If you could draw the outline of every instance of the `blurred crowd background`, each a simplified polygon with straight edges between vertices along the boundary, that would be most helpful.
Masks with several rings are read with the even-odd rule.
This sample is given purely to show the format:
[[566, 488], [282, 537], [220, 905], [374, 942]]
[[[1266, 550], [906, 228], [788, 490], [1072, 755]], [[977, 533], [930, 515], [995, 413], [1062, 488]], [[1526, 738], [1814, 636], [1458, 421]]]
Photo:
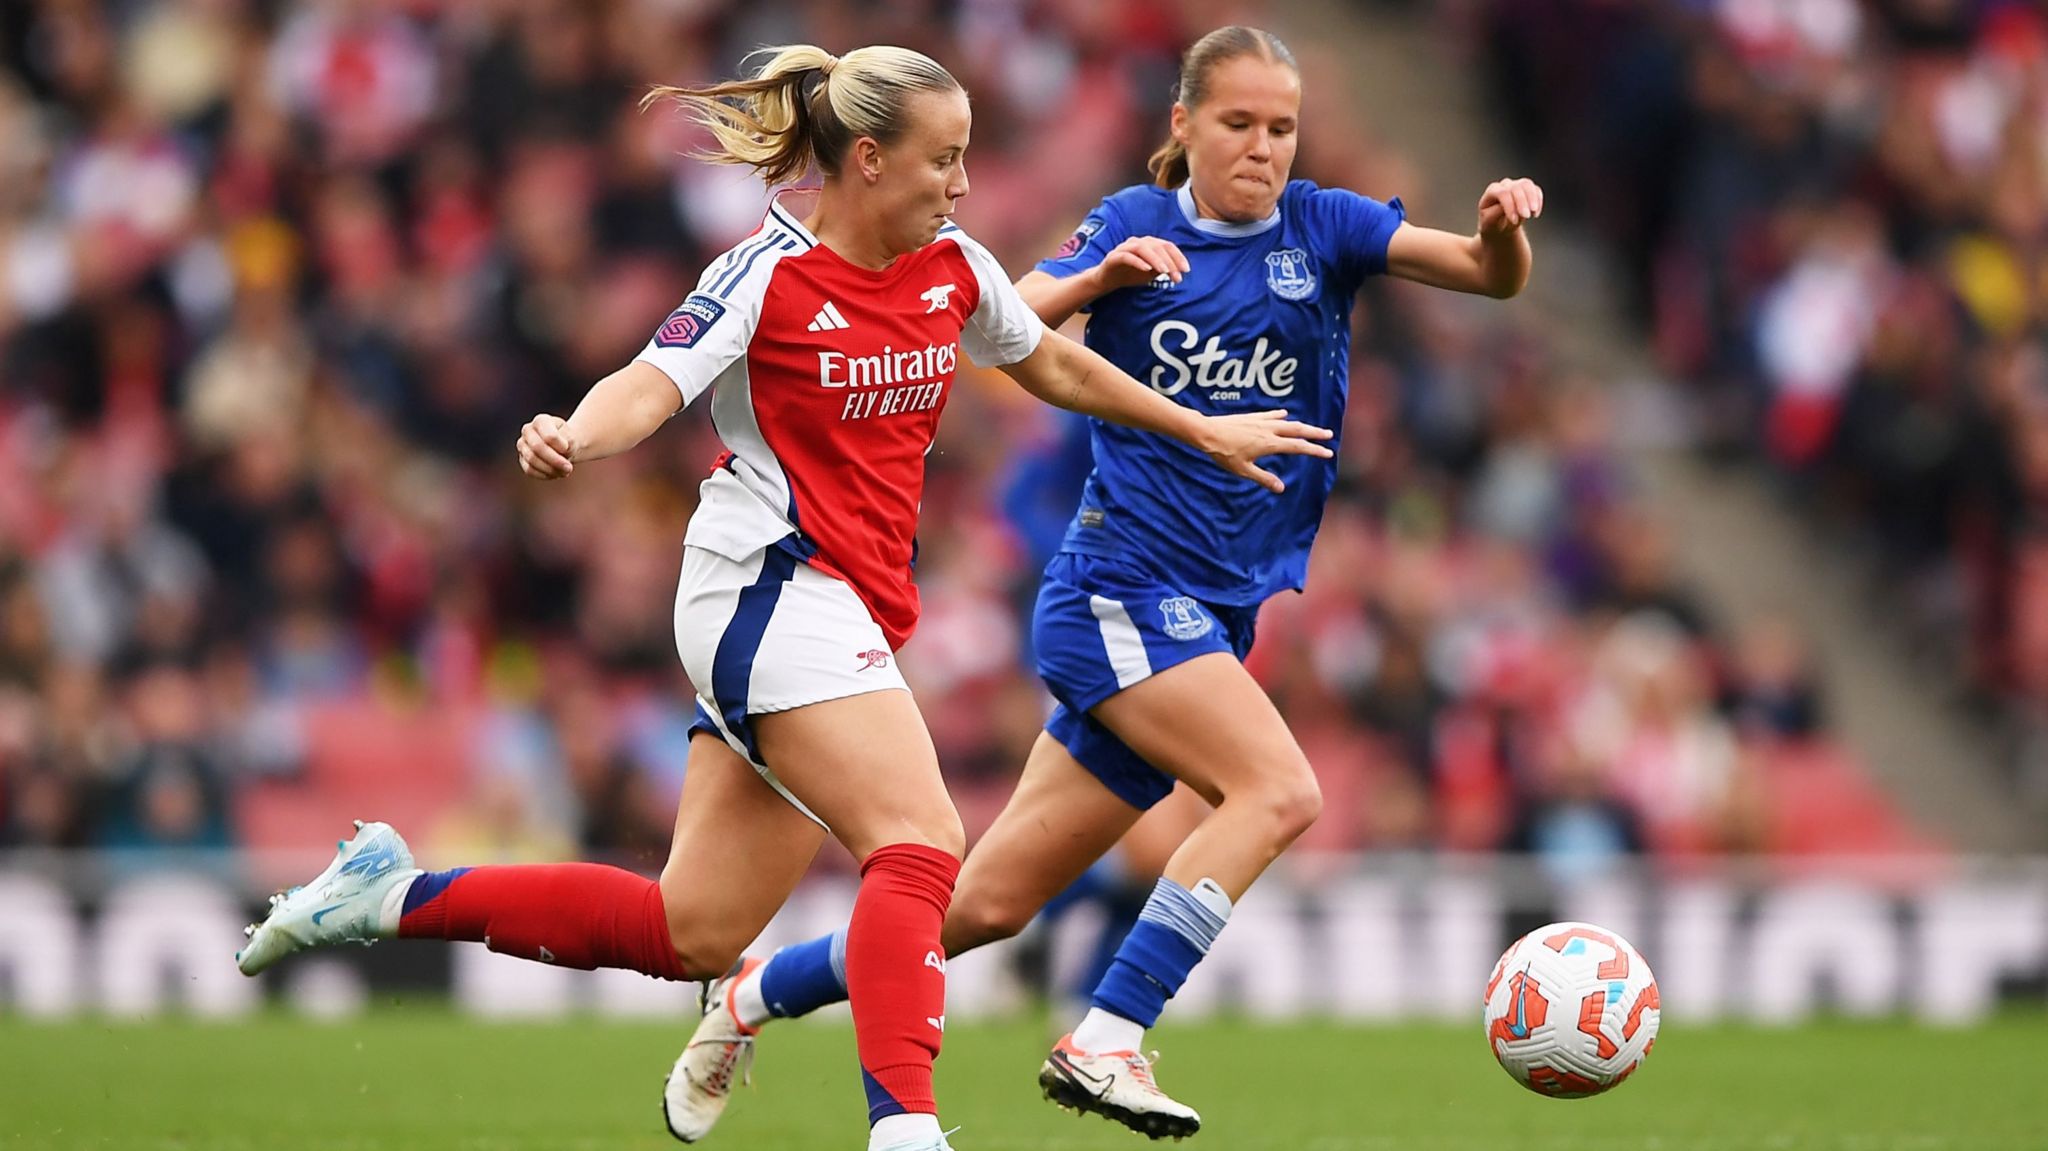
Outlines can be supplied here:
[[[1259, 5], [1129, 0], [916, 0], [855, 6], [684, 0], [37, 0], [0, 7], [0, 846], [194, 849], [318, 846], [352, 815], [400, 822], [430, 862], [587, 857], [658, 867], [685, 765], [691, 696], [674, 654], [671, 611], [683, 526], [717, 448], [707, 420], [691, 411], [634, 453], [551, 486], [520, 478], [510, 444], [535, 411], [567, 412], [588, 385], [632, 356], [709, 259], [756, 227], [766, 199], [742, 174], [682, 160], [695, 137], [670, 111], [637, 109], [645, 85], [714, 80], [764, 43], [906, 43], [947, 63], [975, 97], [972, 189], [959, 218], [1018, 274], [1056, 247], [1098, 197], [1135, 180], [1163, 131], [1178, 52], [1215, 23], [1285, 16]], [[2033, 510], [2048, 481], [2041, 347], [2044, 25], [2023, 5], [1833, 0], [1471, 0], [1446, 17], [1493, 82], [1550, 204], [1608, 229], [1661, 357], [1700, 402], [1707, 443], [1775, 467], [1791, 490], [1910, 576], [1921, 626], [1967, 637], [1956, 656], [1978, 690], [2010, 707], [2048, 699], [2048, 574]], [[1797, 621], [1722, 624], [1676, 574], [1666, 528], [1627, 468], [1608, 382], [1569, 370], [1518, 306], [1377, 282], [1361, 298], [1344, 457], [1306, 593], [1268, 604], [1250, 665], [1280, 703], [1324, 781], [1327, 812], [1301, 850], [1529, 851], [1562, 875], [1628, 858], [1933, 848], [1843, 750]], [[924, 624], [902, 655], [972, 831], [1005, 797], [1048, 703], [1028, 667], [1026, 612], [1087, 462], [1073, 422], [993, 375], [965, 372], [948, 411], [923, 510]], [[1384, 148], [1361, 126], [1333, 45], [1299, 43], [1308, 87], [1300, 176], [1406, 202], [1415, 221], [1463, 231], [1481, 188], [1421, 188], [1421, 158]]]
[[1463, 32], [1515, 132], [1557, 187], [1557, 203], [1581, 205], [1610, 241], [1665, 373], [1686, 385], [1703, 443], [1730, 459], [1760, 462], [1830, 546], [1865, 563], [1936, 675], [1929, 690], [1961, 684], [1978, 713], [2018, 735], [2016, 767], [2042, 761], [2048, 719], [2048, 344], [2048, 9], [2008, 0], [1486, 0], [1464, 8]]

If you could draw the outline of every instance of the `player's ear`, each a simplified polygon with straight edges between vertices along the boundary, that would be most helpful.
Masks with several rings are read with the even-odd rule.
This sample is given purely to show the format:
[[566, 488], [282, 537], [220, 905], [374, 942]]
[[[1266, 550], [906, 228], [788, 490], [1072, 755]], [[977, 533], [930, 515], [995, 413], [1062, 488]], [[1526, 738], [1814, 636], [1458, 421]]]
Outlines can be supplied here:
[[1189, 141], [1189, 111], [1185, 105], [1177, 101], [1172, 106], [1170, 120], [1170, 132], [1173, 138], [1185, 148]]
[[851, 166], [869, 185], [880, 179], [883, 167], [882, 149], [878, 141], [871, 137], [862, 136], [855, 141], [850, 150]]

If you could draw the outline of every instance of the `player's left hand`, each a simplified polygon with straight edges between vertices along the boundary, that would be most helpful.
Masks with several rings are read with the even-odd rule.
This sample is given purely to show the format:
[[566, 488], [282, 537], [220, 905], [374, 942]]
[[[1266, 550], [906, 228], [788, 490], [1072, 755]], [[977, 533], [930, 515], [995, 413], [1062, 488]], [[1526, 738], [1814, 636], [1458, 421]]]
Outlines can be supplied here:
[[1535, 182], [1526, 178], [1512, 178], [1494, 182], [1487, 187], [1478, 203], [1479, 231], [1482, 238], [1509, 234], [1541, 214], [1543, 205], [1543, 191]]
[[1334, 453], [1318, 441], [1333, 438], [1332, 430], [1289, 419], [1284, 409], [1206, 418], [1207, 441], [1203, 448], [1214, 462], [1230, 472], [1252, 480], [1277, 493], [1286, 490], [1283, 481], [1257, 464], [1257, 459], [1278, 454], [1302, 454], [1328, 459]]

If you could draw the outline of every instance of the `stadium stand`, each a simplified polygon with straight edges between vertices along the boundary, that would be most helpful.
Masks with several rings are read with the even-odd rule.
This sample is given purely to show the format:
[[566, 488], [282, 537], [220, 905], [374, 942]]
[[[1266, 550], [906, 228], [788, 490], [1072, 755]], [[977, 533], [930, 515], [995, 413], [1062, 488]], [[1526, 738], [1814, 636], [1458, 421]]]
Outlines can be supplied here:
[[[667, 113], [636, 108], [645, 83], [713, 77], [758, 43], [902, 41], [947, 61], [975, 95], [976, 133], [962, 222], [1018, 271], [1054, 247], [1097, 196], [1136, 178], [1163, 122], [1176, 52], [1205, 26], [1166, 2], [886, 5], [860, 19], [799, 5], [391, 1], [347, 5], [38, 3], [0, 19], [0, 746], [0, 846], [312, 847], [356, 814], [404, 821], [427, 860], [593, 856], [658, 867], [684, 765], [689, 700], [672, 648], [670, 612], [681, 530], [715, 446], [707, 421], [691, 414], [644, 449], [554, 487], [521, 480], [509, 446], [528, 414], [569, 408], [586, 385], [631, 356], [711, 255], [755, 227], [765, 200], [735, 174], [681, 161], [692, 135]], [[1571, 372], [1513, 307], [1376, 284], [1361, 307], [1341, 478], [1306, 594], [1269, 605], [1251, 664], [1293, 721], [1331, 800], [1303, 850], [1524, 850], [1567, 870], [1636, 854], [1927, 850], [1929, 844], [1830, 739], [1824, 692], [1793, 620], [1730, 635], [1688, 591], [1629, 475], [1602, 385]], [[1933, 226], [1912, 173], [1895, 173], [1850, 212], [1812, 201], [1792, 220], [1742, 222], [1733, 200], [1615, 224], [1649, 243], [1659, 337], [1697, 378], [1756, 400], [1754, 427], [1816, 494], [1882, 507], [1928, 480], [1903, 437], [1918, 411], [1948, 416], [1942, 478], [2009, 493], [2010, 516], [1968, 524], [1923, 507], [1896, 542], [1916, 564], [1948, 563], [2006, 598], [1967, 597], [1986, 683], [2038, 692], [2033, 556], [2020, 513], [2038, 413], [2008, 425], [1970, 419], [2022, 412], [2039, 353], [2000, 337], [2019, 265], [1997, 223], [1959, 236]], [[993, 816], [1043, 713], [1021, 626], [1046, 545], [1069, 513], [1036, 484], [1074, 477], [1068, 428], [998, 378], [970, 374], [956, 392], [931, 470], [920, 571], [927, 617], [904, 657], [971, 825]], [[1901, 286], [1882, 306], [1935, 317], [1941, 339], [1842, 348], [1826, 379], [1786, 378], [1738, 321], [1759, 309], [1835, 309], [1843, 261], [1886, 268]], [[1298, 175], [1388, 198], [1411, 190], [1412, 159], [1339, 133], [1337, 113], [1316, 117]], [[1743, 110], [1765, 131], [1790, 113], [1771, 89], [1757, 108], [1703, 110], [1692, 142], [1742, 197], [1759, 141], [1708, 129]], [[1564, 33], [1510, 13], [1614, 7], [1520, 0], [1488, 10], [1496, 50], [1535, 58], [1534, 37]], [[1579, 115], [1584, 84], [1516, 104], [1538, 119]], [[1603, 214], [1576, 157], [1553, 158], [1569, 181], [1550, 194]], [[1956, 140], [1988, 190], [2007, 144]], [[1904, 260], [1879, 240], [1905, 226], [1949, 242]], [[1409, 208], [1453, 228], [1469, 209], [1462, 190]], [[1978, 365], [1952, 381], [1917, 371], [1932, 348]], [[1694, 24], [1644, 20], [1679, 50]], [[1961, 61], [1996, 71], [2003, 39]], [[1659, 159], [1638, 157], [1630, 179], [1665, 179]], [[1809, 399], [1839, 401], [1820, 436]], [[1699, 244], [1721, 221], [1743, 244]], [[1854, 168], [1883, 175], [1881, 146]]]
[[1841, 556], [1864, 559], [1892, 614], [1986, 718], [2002, 717], [2016, 737], [2016, 768], [2039, 789], [2044, 710], [2043, 582], [2038, 515], [2048, 362], [2042, 340], [2047, 285], [2040, 243], [2048, 202], [2042, 159], [2048, 23], [2038, 5], [1964, 2], [1659, 3], [1618, 5], [1569, 0], [1473, 5], [1465, 30], [1539, 165], [1610, 241], [1666, 372], [1686, 383], [1708, 442], [1729, 456], [1757, 461]]

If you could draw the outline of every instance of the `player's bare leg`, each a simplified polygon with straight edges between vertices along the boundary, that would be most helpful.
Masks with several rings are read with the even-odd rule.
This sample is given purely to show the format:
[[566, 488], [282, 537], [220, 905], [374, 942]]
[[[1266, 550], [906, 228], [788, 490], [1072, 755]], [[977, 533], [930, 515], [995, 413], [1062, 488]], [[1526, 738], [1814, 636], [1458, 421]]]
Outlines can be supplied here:
[[826, 831], [771, 788], [740, 755], [715, 736], [699, 732], [693, 739], [669, 855], [660, 880], [675, 948], [686, 969], [701, 978], [726, 972], [784, 903], [821, 848]]
[[[1109, 792], [1054, 740], [1041, 734], [1010, 801], [964, 863], [943, 928], [942, 947], [947, 957], [1018, 933], [1053, 895], [1062, 890], [1138, 821], [1139, 812]], [[749, 960], [711, 988], [705, 1014], [669, 1081], [664, 1103], [671, 1132], [687, 1142], [704, 1138], [729, 1100], [733, 1077], [730, 1064], [698, 1074], [682, 1074], [686, 1066], [728, 1048], [749, 1053], [755, 1032], [772, 1016], [769, 999], [777, 999], [781, 1014], [801, 1014], [845, 998], [844, 931], [776, 955], [777, 972], [792, 966], [813, 969], [779, 976], [782, 987], [770, 989], [761, 962]]]
[[964, 832], [941, 776], [930, 736], [909, 691], [883, 690], [752, 718], [763, 758], [787, 789], [824, 821], [861, 864], [862, 883], [846, 933], [848, 988], [869, 1107], [871, 1149], [937, 1151], [946, 1145], [937, 1122], [931, 1070], [943, 1038], [945, 962], [941, 933], [964, 850]]
[[[1091, 713], [1148, 762], [1175, 776], [1213, 806], [1171, 855], [1163, 874], [1186, 887], [1210, 877], [1234, 900], [1320, 815], [1322, 799], [1313, 771], [1276, 707], [1240, 662], [1220, 652], [1178, 664], [1104, 701]], [[1199, 709], [1186, 706], [1191, 698], [1204, 701]]]
[[[1065, 1018], [1077, 997], [1083, 1006], [1115, 957], [1115, 951], [1134, 924], [1174, 852], [1212, 808], [1186, 785], [1175, 782], [1167, 795], [1149, 808], [1116, 844], [1080, 881], [1054, 898], [1041, 913], [1040, 923], [1049, 929], [1065, 914], [1064, 905], [1079, 901], [1095, 902], [1102, 913], [1099, 924], [1086, 932], [1091, 938], [1082, 951], [1082, 965], [1047, 988], [1060, 1006], [1059, 1015]], [[1042, 937], [1037, 946], [1048, 947], [1051, 939]], [[1054, 973], [1047, 969], [1042, 975], [1049, 980]]]
[[[1184, 787], [1143, 815], [1082, 767], [1058, 740], [1041, 733], [1009, 802], [964, 863], [942, 937], [948, 957], [1017, 934], [1047, 902], [1119, 841], [1136, 851], [1136, 864], [1154, 870], [1164, 867], [1191, 827], [1198, 825], [1210, 808]], [[816, 968], [813, 987], [794, 987], [799, 1005], [789, 1010], [780, 992], [765, 988], [768, 972], [750, 964], [716, 986], [706, 1016], [691, 1044], [718, 1044], [752, 1033], [771, 1016], [770, 1000], [776, 1000], [777, 1014], [802, 1014], [843, 997], [843, 960], [833, 972], [824, 965], [835, 939], [827, 937], [776, 956], [777, 967], [789, 966], [795, 950], [807, 952], [796, 965]], [[702, 1139], [725, 1105], [731, 1082], [729, 1075], [695, 1089], [696, 1098], [677, 1099], [676, 1084], [700, 1081], [672, 1079], [669, 1106], [672, 1130]], [[1155, 1090], [1133, 1107], [1126, 1087], [1113, 1099], [1143, 1125], [1153, 1113], [1166, 1113], [1168, 1123], [1180, 1127], [1199, 1117]], [[1118, 1058], [1119, 1084], [1150, 1076], [1141, 1063]], [[678, 1114], [696, 1115], [704, 1121], [686, 1125], [676, 1120]], [[784, 977], [801, 985], [807, 976]]]
[[1100, 913], [1099, 920], [1086, 928], [1079, 966], [1061, 974], [1055, 985], [1051, 968], [1032, 971], [1035, 978], [1046, 981], [1044, 991], [1058, 1002], [1070, 1004], [1077, 993], [1084, 1001], [1104, 972], [1162, 873], [1173, 851], [1211, 808], [1185, 785], [1175, 782], [1165, 796], [1144, 811], [1126, 833], [1074, 882], [1047, 902], [1032, 922], [1042, 928], [1030, 950], [1018, 958], [1035, 966], [1048, 962], [1053, 935], [1067, 919], [1071, 908], [1084, 903], [1094, 905]]
[[701, 732], [694, 738], [670, 853], [660, 881], [674, 945], [690, 970], [727, 972], [709, 984], [704, 997], [704, 1019], [664, 1083], [664, 1119], [674, 1137], [691, 1143], [709, 1132], [728, 1098], [735, 1078], [745, 1079], [751, 1062], [754, 1029], [736, 1026], [724, 1007], [739, 951], [759, 934], [807, 869], [826, 835], [825, 830], [773, 790], [741, 756], [716, 737]]
[[1200, 1128], [1199, 1115], [1160, 1091], [1142, 1047], [1143, 1034], [1222, 928], [1236, 899], [1320, 813], [1321, 795], [1305, 758], [1269, 699], [1236, 659], [1217, 652], [1171, 667], [1111, 697], [1091, 713], [1146, 761], [1180, 779], [1215, 807], [1173, 852], [1153, 896], [1095, 993], [1091, 1009], [1075, 1032], [1060, 1042], [1041, 1068], [1040, 1086], [1055, 1103], [1105, 1115], [1154, 1138], [1192, 1134]]
[[1146, 811], [1118, 842], [1116, 848], [1130, 874], [1150, 881], [1164, 874], [1172, 856], [1213, 810], [1207, 801], [1186, 785], [1180, 783], [1161, 801]]
[[1017, 935], [1055, 895], [1064, 889], [1141, 823], [1142, 813], [1116, 796], [1080, 765], [1058, 740], [1040, 731], [1016, 788], [1000, 814], [967, 855], [943, 936], [949, 956]]

